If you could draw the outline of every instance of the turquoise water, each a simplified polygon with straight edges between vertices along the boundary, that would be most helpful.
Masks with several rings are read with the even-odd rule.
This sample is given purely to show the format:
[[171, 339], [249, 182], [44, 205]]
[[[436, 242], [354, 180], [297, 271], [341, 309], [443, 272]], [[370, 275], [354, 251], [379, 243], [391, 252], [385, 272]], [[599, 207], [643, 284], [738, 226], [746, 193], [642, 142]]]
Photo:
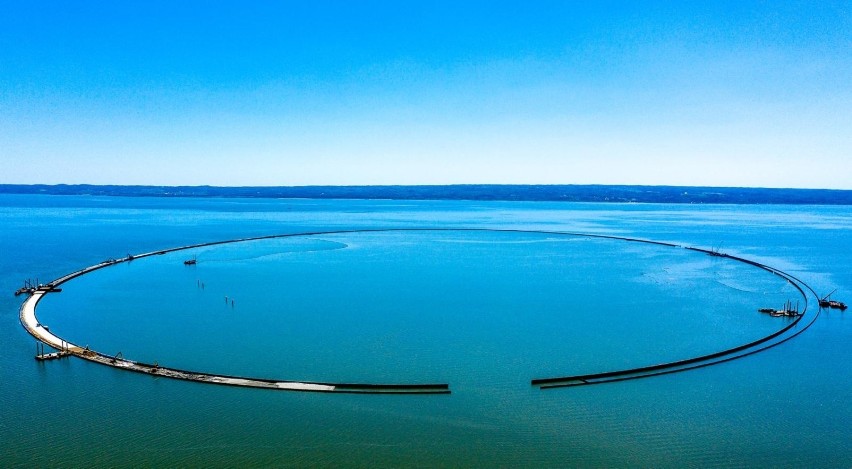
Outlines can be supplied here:
[[[454, 394], [446, 396], [365, 396], [289, 393], [212, 386], [137, 375], [71, 359], [40, 364], [33, 361], [34, 343], [17, 321], [18, 297], [2, 299], [3, 343], [0, 442], [3, 465], [384, 466], [751, 466], [848, 467], [852, 462], [847, 391], [851, 383], [848, 316], [835, 311], [821, 315], [813, 327], [789, 343], [742, 360], [684, 373], [614, 384], [546, 391], [529, 386], [531, 378], [645, 365], [710, 352], [758, 338], [782, 327], [785, 320], [755, 313], [756, 306], [776, 306], [796, 295], [786, 283], [760, 269], [679, 249], [614, 241], [539, 234], [448, 231], [335, 234], [240, 243], [157, 256], [111, 267], [74, 280], [39, 305], [39, 318], [61, 336], [107, 353], [201, 371], [317, 381], [448, 382]], [[3, 289], [11, 293], [25, 277], [51, 279], [103, 259], [204, 241], [306, 231], [407, 227], [470, 227], [584, 232], [638, 237], [723, 250], [785, 269], [824, 293], [838, 287], [837, 297], [848, 300], [851, 289], [852, 211], [847, 207], [623, 205], [605, 204], [102, 198], [5, 196], [0, 199]], [[193, 255], [199, 264], [189, 268], [181, 261]]]

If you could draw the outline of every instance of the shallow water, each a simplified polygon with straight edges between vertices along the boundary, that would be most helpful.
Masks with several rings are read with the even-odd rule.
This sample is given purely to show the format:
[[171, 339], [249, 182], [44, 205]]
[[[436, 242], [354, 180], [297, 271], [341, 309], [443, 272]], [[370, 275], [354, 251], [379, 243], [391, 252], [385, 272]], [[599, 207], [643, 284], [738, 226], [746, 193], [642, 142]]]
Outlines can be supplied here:
[[[20, 297], [2, 299], [3, 351], [0, 435], [3, 465], [71, 466], [198, 465], [570, 466], [574, 465], [847, 467], [851, 464], [849, 427], [849, 322], [842, 312], [823, 313], [812, 328], [786, 344], [734, 362], [672, 375], [614, 384], [545, 391], [529, 386], [530, 378], [642, 365], [714, 351], [761, 337], [783, 326], [783, 320], [754, 312], [795, 297], [788, 284], [762, 270], [685, 250], [619, 241], [523, 233], [405, 232], [310, 236], [208, 247], [120, 264], [74, 280], [39, 306], [39, 318], [62, 337], [101, 351], [180, 368], [287, 379], [346, 381], [435, 381], [451, 383], [450, 396], [361, 396], [310, 394], [229, 388], [136, 375], [73, 359], [35, 364], [33, 342], [16, 320]], [[92, 198], [2, 196], [2, 287], [13, 292], [23, 278], [38, 276], [42, 282], [107, 258], [205, 241], [306, 231], [409, 227], [467, 227], [588, 232], [669, 241], [689, 246], [714, 247], [792, 272], [822, 293], [838, 287], [839, 299], [850, 292], [852, 214], [848, 207], [712, 206], [527, 203]], [[197, 257], [196, 267], [183, 266], [183, 259]]]

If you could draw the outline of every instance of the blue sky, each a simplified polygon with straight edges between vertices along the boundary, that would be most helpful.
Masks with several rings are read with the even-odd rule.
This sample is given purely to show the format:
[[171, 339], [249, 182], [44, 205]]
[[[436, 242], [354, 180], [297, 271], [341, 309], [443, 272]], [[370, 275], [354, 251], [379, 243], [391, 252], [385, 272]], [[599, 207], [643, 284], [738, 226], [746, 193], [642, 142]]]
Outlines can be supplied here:
[[155, 2], [59, 2], [5, 3], [0, 20], [0, 183], [73, 183], [181, 185], [450, 184], [459, 183], [644, 184], [781, 187], [852, 188], [852, 2], [415, 2]]

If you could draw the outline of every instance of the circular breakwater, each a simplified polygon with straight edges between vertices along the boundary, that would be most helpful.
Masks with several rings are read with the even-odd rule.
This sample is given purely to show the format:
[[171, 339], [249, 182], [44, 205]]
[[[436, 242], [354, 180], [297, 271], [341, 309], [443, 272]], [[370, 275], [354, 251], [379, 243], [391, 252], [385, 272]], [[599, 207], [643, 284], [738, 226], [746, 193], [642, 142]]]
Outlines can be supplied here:
[[[395, 383], [389, 384], [279, 380], [207, 373], [160, 366], [156, 363], [144, 363], [102, 353], [69, 343], [40, 324], [36, 316], [36, 307], [39, 301], [53, 289], [77, 277], [108, 267], [138, 259], [179, 251], [221, 245], [263, 240], [356, 234], [391, 233], [425, 233], [520, 234], [532, 234], [556, 237], [631, 243], [668, 249], [685, 249], [697, 255], [710, 256], [723, 262], [730, 262], [771, 273], [793, 287], [803, 302], [802, 314], [791, 318], [782, 327], [763, 336], [710, 353], [702, 353], [690, 358], [670, 361], [637, 367], [628, 367], [578, 375], [561, 375], [557, 373], [532, 380], [532, 384], [543, 389], [559, 387], [595, 384], [671, 373], [710, 365], [746, 356], [779, 344], [796, 336], [813, 323], [819, 313], [818, 308], [809, 308], [809, 298], [815, 298], [813, 291], [798, 279], [777, 269], [749, 260], [713, 251], [661, 242], [622, 237], [582, 233], [518, 230], [439, 228], [393, 229], [347, 230], [284, 234], [204, 243], [157, 251], [99, 263], [57, 279], [41, 289], [34, 291], [21, 307], [21, 321], [27, 331], [40, 341], [66, 354], [127, 370], [180, 379], [228, 385], [287, 390], [325, 392], [392, 393], [449, 393], [449, 386], [445, 383]], [[557, 369], [570, 369], [574, 367], [567, 364]]]

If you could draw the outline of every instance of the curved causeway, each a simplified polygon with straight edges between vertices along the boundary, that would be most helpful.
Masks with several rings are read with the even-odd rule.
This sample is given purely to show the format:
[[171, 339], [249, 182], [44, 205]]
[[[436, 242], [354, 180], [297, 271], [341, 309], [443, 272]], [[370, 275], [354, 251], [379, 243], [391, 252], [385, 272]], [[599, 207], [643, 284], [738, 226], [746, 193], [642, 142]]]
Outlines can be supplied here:
[[781, 277], [795, 288], [804, 302], [804, 309], [785, 327], [763, 338], [721, 351], [687, 359], [641, 367], [587, 374], [532, 379], [531, 384], [542, 389], [587, 385], [635, 379], [678, 372], [712, 365], [744, 357], [775, 346], [793, 338], [811, 326], [819, 314], [819, 309], [812, 313], [809, 307], [809, 298], [818, 298], [814, 290], [796, 277], [769, 266], [743, 258], [703, 249], [655, 241], [615, 236], [568, 232], [531, 230], [464, 228], [392, 228], [386, 229], [341, 230], [273, 235], [196, 244], [151, 252], [102, 262], [61, 277], [47, 284], [29, 291], [30, 296], [24, 301], [20, 309], [20, 320], [24, 328], [40, 342], [58, 350], [57, 356], [74, 356], [100, 364], [151, 375], [206, 383], [267, 389], [310, 392], [398, 394], [450, 394], [449, 384], [384, 384], [340, 383], [280, 380], [213, 374], [167, 367], [125, 359], [119, 356], [111, 356], [70, 343], [52, 332], [37, 320], [36, 309], [40, 300], [64, 283], [93, 271], [141, 258], [201, 247], [269, 239], [354, 233], [419, 231], [451, 231], [529, 233], [592, 238], [643, 243], [689, 250], [751, 265]]
[[808, 311], [808, 293], [818, 300], [816, 292], [809, 286], [797, 278], [787, 273], [769, 266], [743, 258], [694, 247], [683, 248], [714, 256], [726, 258], [751, 265], [777, 275], [789, 283], [799, 292], [804, 302], [804, 309], [792, 322], [777, 332], [751, 342], [717, 352], [687, 359], [647, 366], [588, 374], [534, 379], [530, 383], [543, 389], [549, 389], [607, 383], [675, 373], [722, 363], [754, 354], [781, 344], [795, 337], [811, 326], [819, 315], [819, 308], [802, 326], [801, 322]]

